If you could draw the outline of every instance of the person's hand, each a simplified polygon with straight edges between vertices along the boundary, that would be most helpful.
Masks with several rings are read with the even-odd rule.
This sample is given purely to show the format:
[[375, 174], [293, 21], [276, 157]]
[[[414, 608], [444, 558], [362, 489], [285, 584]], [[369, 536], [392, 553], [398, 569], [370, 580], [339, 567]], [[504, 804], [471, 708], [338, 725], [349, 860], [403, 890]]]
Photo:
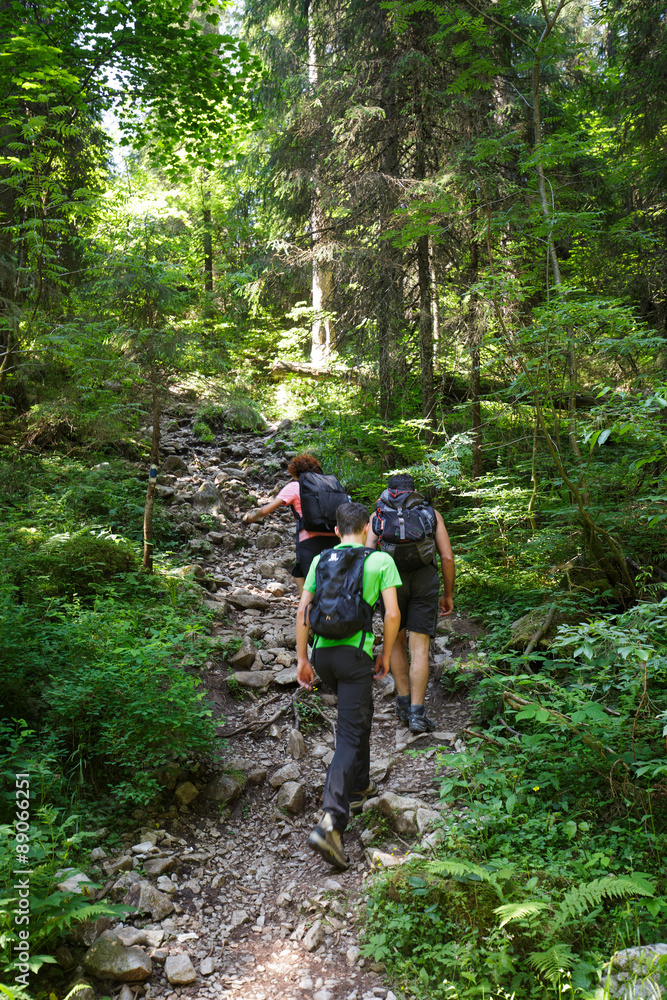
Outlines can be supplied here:
[[375, 671], [372, 679], [378, 680], [386, 677], [389, 671], [390, 663], [390, 657], [385, 654], [384, 650], [377, 657], [375, 665]]
[[299, 685], [307, 690], [311, 691], [314, 680], [314, 670], [309, 660], [306, 657], [298, 659], [297, 668], [297, 678]]
[[255, 523], [255, 517], [256, 511], [249, 511], [244, 515], [242, 519], [243, 523], [247, 524], [251, 524]]
[[448, 597], [443, 594], [440, 600], [440, 615], [450, 615], [453, 611], [453, 600], [452, 596]]

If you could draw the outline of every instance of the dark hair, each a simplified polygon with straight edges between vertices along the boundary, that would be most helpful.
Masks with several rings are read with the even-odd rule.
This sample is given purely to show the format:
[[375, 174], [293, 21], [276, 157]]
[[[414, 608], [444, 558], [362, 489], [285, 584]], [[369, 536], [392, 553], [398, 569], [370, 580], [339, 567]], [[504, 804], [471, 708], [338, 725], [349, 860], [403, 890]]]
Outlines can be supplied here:
[[413, 477], [406, 473], [399, 473], [390, 476], [388, 479], [388, 488], [396, 490], [415, 490], [415, 483]]
[[322, 473], [322, 469], [318, 460], [312, 454], [304, 453], [294, 457], [289, 464], [288, 471], [291, 476], [297, 479], [302, 473], [311, 472]]
[[337, 526], [341, 537], [354, 534], [361, 532], [370, 519], [367, 509], [361, 504], [354, 502], [348, 502], [339, 506], [336, 511]]

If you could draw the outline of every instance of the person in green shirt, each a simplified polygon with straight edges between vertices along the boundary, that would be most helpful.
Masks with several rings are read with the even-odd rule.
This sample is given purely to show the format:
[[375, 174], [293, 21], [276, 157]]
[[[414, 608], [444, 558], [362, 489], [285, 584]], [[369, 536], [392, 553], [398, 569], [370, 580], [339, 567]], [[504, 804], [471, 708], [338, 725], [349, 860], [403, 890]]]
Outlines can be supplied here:
[[[393, 560], [386, 552], [365, 552], [362, 586], [362, 598], [373, 609], [381, 593], [384, 606], [384, 624], [383, 647], [374, 664], [372, 656], [374, 638], [372, 631], [358, 631], [348, 637], [333, 639], [315, 634], [312, 646], [312, 664], [308, 657], [309, 612], [318, 588], [318, 566], [321, 559], [333, 559], [331, 552], [317, 557], [310, 566], [297, 613], [297, 680], [302, 687], [312, 690], [316, 669], [318, 676], [338, 695], [337, 741], [334, 755], [327, 773], [323, 796], [323, 816], [308, 837], [308, 844], [329, 863], [340, 869], [346, 869], [350, 864], [342, 843], [350, 812], [360, 812], [366, 799], [377, 793], [377, 786], [370, 778], [370, 736], [373, 711], [372, 680], [386, 676], [400, 622], [396, 590], [402, 580]], [[367, 509], [356, 503], [345, 503], [338, 508], [336, 533], [341, 540], [332, 553], [355, 547], [364, 549], [370, 526]], [[320, 587], [327, 586], [325, 574], [320, 573]], [[324, 596], [335, 599], [337, 594], [324, 592]]]

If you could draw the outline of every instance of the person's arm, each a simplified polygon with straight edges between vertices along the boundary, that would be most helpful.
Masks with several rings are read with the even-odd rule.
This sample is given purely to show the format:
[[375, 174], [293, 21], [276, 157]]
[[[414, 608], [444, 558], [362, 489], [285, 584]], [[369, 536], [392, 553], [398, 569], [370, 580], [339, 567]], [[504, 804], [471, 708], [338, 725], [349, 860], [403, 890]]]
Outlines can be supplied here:
[[244, 523], [251, 524], [264, 519], [268, 515], [283, 505], [283, 500], [277, 498], [262, 507], [254, 509], [246, 513], [242, 519]]
[[386, 587], [381, 591], [385, 612], [384, 616], [383, 645], [382, 652], [377, 656], [375, 667], [375, 677], [379, 679], [385, 677], [389, 671], [391, 654], [400, 626], [400, 613], [398, 605], [396, 586]]
[[449, 536], [442, 517], [439, 512], [435, 511], [437, 522], [435, 537], [435, 542], [440, 561], [444, 590], [440, 602], [441, 614], [448, 615], [453, 611], [453, 593], [455, 578], [455, 564]]
[[308, 657], [307, 647], [309, 632], [309, 608], [312, 602], [314, 593], [304, 589], [302, 593], [300, 602], [297, 610], [296, 629], [297, 673], [297, 679], [300, 686], [312, 691], [314, 672]]
[[[377, 549], [378, 545], [378, 537], [370, 526], [366, 539], [365, 546], [367, 548]], [[372, 517], [371, 519], [371, 524], [372, 526]], [[377, 500], [376, 502], [376, 508], [377, 506]]]

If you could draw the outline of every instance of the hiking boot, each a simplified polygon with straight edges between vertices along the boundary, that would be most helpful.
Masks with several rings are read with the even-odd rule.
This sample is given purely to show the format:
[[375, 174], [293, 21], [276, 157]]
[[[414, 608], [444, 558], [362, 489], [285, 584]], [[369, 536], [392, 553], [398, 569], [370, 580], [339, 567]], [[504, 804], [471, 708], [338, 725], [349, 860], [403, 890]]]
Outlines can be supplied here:
[[313, 829], [308, 838], [308, 844], [315, 851], [328, 863], [341, 870], [346, 870], [350, 864], [350, 860], [344, 851], [341, 833], [334, 829], [330, 813], [325, 813], [319, 824]]
[[395, 707], [395, 711], [396, 717], [399, 723], [407, 727], [409, 725], [410, 715], [409, 706], [404, 708], [397, 702]]
[[429, 733], [434, 731], [436, 727], [434, 723], [422, 712], [420, 713], [410, 712], [408, 725], [411, 733], [414, 734]]
[[378, 793], [378, 786], [376, 782], [371, 780], [368, 787], [362, 791], [353, 792], [350, 797], [349, 802], [349, 810], [352, 815], [356, 815], [360, 814], [367, 799], [372, 798]]

